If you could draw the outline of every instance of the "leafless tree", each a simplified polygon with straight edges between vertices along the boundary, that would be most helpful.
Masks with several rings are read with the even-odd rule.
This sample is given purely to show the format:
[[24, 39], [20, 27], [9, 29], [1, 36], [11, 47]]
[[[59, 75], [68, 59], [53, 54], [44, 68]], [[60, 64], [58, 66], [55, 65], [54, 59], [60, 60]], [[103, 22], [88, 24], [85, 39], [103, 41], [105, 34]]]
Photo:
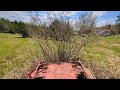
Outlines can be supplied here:
[[94, 14], [93, 16], [93, 12], [85, 12], [87, 13], [83, 14], [79, 17], [79, 21], [77, 22], [76, 23], [76, 24], [79, 29], [79, 34], [85, 34], [92, 33], [93, 34], [94, 33], [94, 29], [96, 26], [96, 18], [97, 18]]

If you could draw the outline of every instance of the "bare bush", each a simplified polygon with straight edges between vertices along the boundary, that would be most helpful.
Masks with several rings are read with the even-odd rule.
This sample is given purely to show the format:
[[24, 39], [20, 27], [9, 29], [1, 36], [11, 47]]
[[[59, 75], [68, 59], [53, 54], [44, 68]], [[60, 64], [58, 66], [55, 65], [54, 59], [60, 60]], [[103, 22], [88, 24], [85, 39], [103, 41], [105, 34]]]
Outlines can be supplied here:
[[[67, 12], [63, 11], [56, 15], [54, 12], [47, 12], [46, 15], [46, 20], [42, 20], [43, 18], [39, 16], [38, 12], [29, 12], [31, 16], [35, 18], [36, 24], [40, 26], [41, 31], [36, 33], [37, 42], [41, 49], [44, 56], [44, 59], [48, 62], [65, 62], [73, 60], [79, 60], [80, 58], [80, 52], [83, 47], [90, 43], [95, 41], [96, 40], [96, 36], [91, 34], [92, 35], [88, 35], [85, 37], [77, 37], [73, 35], [73, 31], [71, 25], [70, 27], [69, 19], [70, 21], [69, 12]], [[93, 17], [88, 17], [91, 18]]]

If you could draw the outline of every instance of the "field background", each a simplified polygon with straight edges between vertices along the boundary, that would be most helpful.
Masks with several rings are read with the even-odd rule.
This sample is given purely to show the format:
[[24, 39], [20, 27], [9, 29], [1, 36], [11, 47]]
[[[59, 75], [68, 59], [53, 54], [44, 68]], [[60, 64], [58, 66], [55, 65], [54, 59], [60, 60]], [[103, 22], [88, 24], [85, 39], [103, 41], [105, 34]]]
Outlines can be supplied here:
[[[12, 78], [24, 78], [23, 76], [35, 67], [40, 60], [42, 60], [42, 53], [40, 52], [40, 48], [36, 43], [34, 39], [26, 38], [20, 38], [22, 37], [18, 34], [12, 34], [0, 33], [0, 78]], [[85, 48], [83, 48], [80, 54], [81, 58], [81, 60], [85, 66], [88, 65], [92, 70], [96, 77], [96, 78], [101, 79], [120, 78], [120, 36], [108, 36], [106, 37], [100, 37], [100, 39], [99, 41], [92, 44], [87, 45]]]

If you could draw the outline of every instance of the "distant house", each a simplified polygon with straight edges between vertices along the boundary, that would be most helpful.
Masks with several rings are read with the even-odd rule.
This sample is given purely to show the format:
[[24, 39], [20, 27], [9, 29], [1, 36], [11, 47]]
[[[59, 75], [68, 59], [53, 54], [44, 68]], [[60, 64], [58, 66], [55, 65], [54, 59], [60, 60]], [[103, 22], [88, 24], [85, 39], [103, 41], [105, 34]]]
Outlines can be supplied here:
[[[105, 36], [111, 36], [111, 30], [103, 29], [95, 29], [95, 33], [96, 35]], [[74, 32], [75, 34], [79, 34], [79, 31], [75, 30]]]
[[111, 30], [95, 30], [96, 35], [105, 36], [110, 36], [111, 34]]

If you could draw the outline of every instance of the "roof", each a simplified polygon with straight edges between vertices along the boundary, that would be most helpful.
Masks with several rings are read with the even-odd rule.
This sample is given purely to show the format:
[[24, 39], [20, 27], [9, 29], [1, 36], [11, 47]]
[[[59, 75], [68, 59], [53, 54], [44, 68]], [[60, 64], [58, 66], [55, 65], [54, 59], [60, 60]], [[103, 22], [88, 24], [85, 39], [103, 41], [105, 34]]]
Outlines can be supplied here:
[[111, 31], [106, 29], [107, 30], [95, 30], [95, 33], [98, 35], [111, 35]]

